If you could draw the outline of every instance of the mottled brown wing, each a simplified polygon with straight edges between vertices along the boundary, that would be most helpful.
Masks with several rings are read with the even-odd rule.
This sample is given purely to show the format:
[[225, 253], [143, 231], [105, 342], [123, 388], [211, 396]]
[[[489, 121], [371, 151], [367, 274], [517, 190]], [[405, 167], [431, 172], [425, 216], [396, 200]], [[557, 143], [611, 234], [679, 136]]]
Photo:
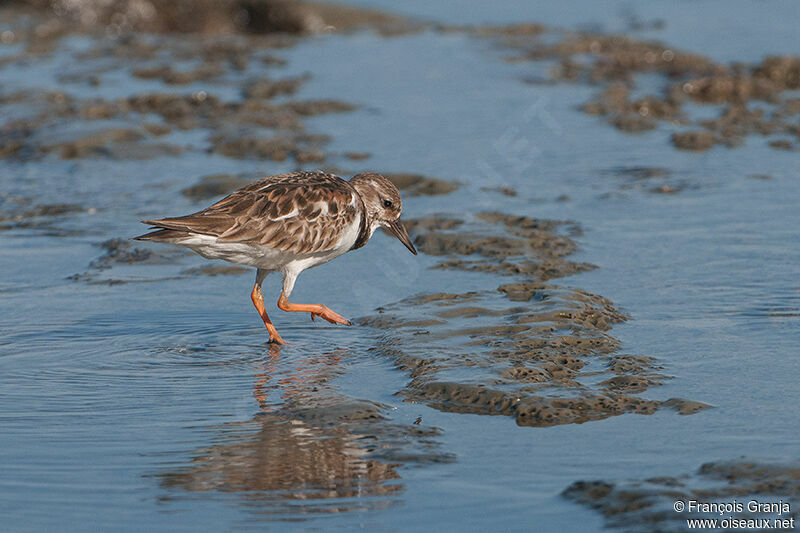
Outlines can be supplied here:
[[320, 172], [301, 172], [268, 177], [245, 186], [204, 210], [187, 216], [144, 221], [157, 227], [215, 236], [222, 241], [258, 244], [281, 250], [302, 254], [328, 251], [336, 246], [344, 231], [361, 217], [364, 210], [362, 201], [348, 182], [336, 176]]

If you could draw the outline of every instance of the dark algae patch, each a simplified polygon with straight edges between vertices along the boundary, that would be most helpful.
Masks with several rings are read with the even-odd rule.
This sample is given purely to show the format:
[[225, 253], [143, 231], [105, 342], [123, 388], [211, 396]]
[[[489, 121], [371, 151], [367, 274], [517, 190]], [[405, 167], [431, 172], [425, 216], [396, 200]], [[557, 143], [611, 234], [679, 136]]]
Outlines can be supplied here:
[[513, 216], [495, 212], [477, 214], [475, 223], [470, 225], [469, 229], [463, 228], [461, 220], [444, 218], [416, 220], [410, 220], [407, 224], [410, 233], [416, 235], [415, 244], [419, 250], [429, 255], [446, 258], [434, 268], [498, 273], [505, 275], [527, 275], [544, 280], [593, 269], [594, 265], [569, 261], [563, 258], [577, 248], [574, 242], [569, 236], [558, 234], [557, 229], [565, 228], [567, 233], [579, 233], [578, 226], [572, 223]]
[[[20, 2], [3, 9], [4, 22], [12, 28], [3, 34], [9, 39], [26, 47], [22, 54], [5, 57], [2, 68], [12, 68], [48, 58], [63, 37], [77, 33], [96, 38], [88, 49], [59, 48], [60, 62], [80, 61], [80, 70], [59, 76], [58, 88], [37, 87], [15, 92], [0, 92], [0, 107], [14, 109], [14, 114], [0, 120], [0, 157], [17, 163], [52, 157], [70, 160], [92, 159], [135, 160], [182, 157], [186, 151], [193, 155], [217, 154], [230, 158], [279, 162], [292, 161], [296, 168], [317, 167], [329, 157], [324, 148], [329, 138], [306, 130], [305, 119], [323, 114], [349, 112], [358, 106], [334, 99], [301, 100], [293, 96], [310, 75], [280, 77], [271, 73], [283, 63], [273, 55], [298, 41], [292, 33], [306, 33], [305, 24], [288, 33], [263, 27], [258, 33], [233, 26], [227, 29], [206, 27], [201, 21], [206, 14], [236, 13], [211, 2], [85, 2]], [[98, 90], [121, 75], [148, 82], [150, 86], [125, 96], [98, 96]], [[302, 10], [301, 19], [314, 18], [313, 6], [292, 2], [252, 2], [247, 5], [270, 5], [269, 13], [258, 15], [273, 18], [280, 12]], [[200, 130], [206, 135], [203, 142], [180, 143], [168, 139], [168, 134]], [[238, 97], [222, 97], [214, 91], [228, 91], [232, 83], [240, 87]], [[173, 31], [207, 31], [208, 35], [174, 35]], [[336, 11], [334, 6], [318, 7], [331, 17]], [[189, 27], [175, 28], [184, 18]], [[155, 31], [157, 35], [136, 32], [140, 30]], [[216, 21], [226, 27], [225, 16]], [[185, 17], [191, 3], [192, 17]], [[250, 7], [240, 6], [245, 15]], [[192, 67], [178, 66], [191, 61]], [[108, 36], [98, 33], [104, 27]], [[342, 8], [353, 14], [356, 9]]]
[[[603, 515], [607, 526], [621, 531], [640, 532], [662, 531], [667, 532], [687, 531], [687, 519], [716, 519], [719, 529], [734, 530], [721, 524], [723, 519], [745, 520], [796, 520], [798, 516], [794, 503], [800, 495], [800, 465], [795, 463], [783, 464], [757, 462], [741, 459], [732, 461], [704, 463], [696, 473], [677, 476], [657, 477], [639, 480], [610, 481], [598, 480], [575, 482], [561, 493], [565, 498], [595, 510]], [[731, 503], [733, 507], [720, 510], [696, 505], [711, 502]], [[763, 525], [752, 525], [744, 529], [764, 530]], [[679, 513], [675, 511], [676, 501], [684, 504]], [[758, 503], [775, 504], [769, 508], [759, 507]]]
[[363, 324], [391, 331], [377, 348], [410, 374], [411, 380], [399, 394], [409, 401], [418, 401], [447, 412], [513, 416], [519, 425], [540, 427], [590, 421], [626, 413], [650, 414], [665, 406], [686, 414], [683, 400], [656, 401], [634, 396], [668, 379], [659, 363], [652, 358], [619, 353], [620, 343], [607, 333], [613, 325], [627, 318], [601, 297], [578, 290], [537, 283], [533, 285], [502, 286], [500, 291], [436, 295], [399, 302], [383, 309], [379, 315], [362, 320]]
[[[175, 128], [185, 131], [199, 129], [208, 131], [208, 146], [187, 147], [201, 153], [214, 152], [231, 158], [282, 161], [292, 158], [299, 165], [324, 161], [327, 155], [321, 150], [328, 141], [327, 136], [306, 132], [302, 118], [318, 114], [353, 110], [355, 106], [333, 100], [286, 102], [276, 105], [254, 98], [233, 102], [225, 102], [203, 90], [189, 95], [154, 92], [119, 99], [81, 98], [58, 92], [38, 93], [34, 91], [26, 98], [42, 110], [30, 118], [11, 121], [0, 127], [0, 138], [6, 147], [0, 156], [22, 161], [38, 158], [53, 153], [64, 159], [74, 159], [103, 157], [114, 159], [150, 159], [156, 157], [179, 156], [187, 148], [156, 140]], [[125, 120], [133, 127], [98, 129], [93, 121]], [[161, 123], [151, 122], [153, 116], [160, 117]]]
[[[770, 56], [755, 64], [737, 63], [724, 64], [695, 53], [679, 50], [659, 42], [638, 40], [632, 37], [589, 32], [571, 32], [542, 27], [527, 33], [518, 31], [517, 26], [470, 29], [474, 35], [492, 38], [515, 53], [511, 60], [519, 62], [547, 62], [550, 66], [547, 75], [523, 78], [529, 83], [580, 83], [598, 87], [596, 95], [581, 107], [585, 113], [602, 117], [612, 126], [627, 133], [637, 134], [654, 130], [669, 131], [672, 145], [680, 150], [705, 151], [717, 145], [732, 147], [740, 146], [748, 136], [758, 135], [769, 138], [769, 146], [778, 149], [795, 149], [799, 133], [796, 118], [796, 96], [791, 92], [800, 88], [800, 56]], [[657, 76], [659, 87], [653, 94], [641, 94], [637, 89], [637, 76]], [[716, 107], [719, 116], [711, 119], [692, 118], [689, 103]]]
[[0, 196], [0, 231], [16, 230], [18, 229], [31, 230], [48, 235], [56, 235], [61, 236], [71, 233], [60, 226], [61, 222], [77, 214], [94, 212], [94, 210], [87, 209], [80, 205], [71, 203], [43, 204], [35, 205], [33, 198]]
[[645, 399], [637, 395], [668, 380], [659, 362], [651, 357], [620, 353], [620, 342], [609, 334], [614, 325], [629, 318], [605, 298], [582, 290], [551, 284], [546, 281], [594, 268], [591, 264], [572, 262], [565, 258], [578, 248], [572, 237], [580, 235], [580, 228], [574, 223], [486, 212], [469, 221], [440, 215], [406, 222], [418, 248], [423, 254], [449, 258], [433, 267], [514, 276], [516, 281], [471, 292], [424, 294], [381, 308], [376, 316], [365, 318], [361, 323], [384, 331], [384, 337], [377, 349], [410, 375], [410, 382], [398, 394], [408, 401], [421, 402], [446, 412], [513, 416], [519, 425], [541, 427], [591, 421], [628, 413], [651, 414], [664, 407], [687, 415], [709, 406], [676, 398], [665, 401]]

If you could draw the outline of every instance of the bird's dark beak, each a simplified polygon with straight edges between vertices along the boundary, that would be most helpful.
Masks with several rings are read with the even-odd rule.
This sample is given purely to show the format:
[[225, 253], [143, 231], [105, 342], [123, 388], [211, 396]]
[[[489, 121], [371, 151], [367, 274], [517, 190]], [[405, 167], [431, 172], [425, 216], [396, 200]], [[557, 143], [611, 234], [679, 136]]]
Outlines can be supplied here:
[[415, 255], [417, 255], [417, 252], [411, 241], [407, 231], [399, 219], [388, 223], [388, 228], [394, 236], [395, 236]]

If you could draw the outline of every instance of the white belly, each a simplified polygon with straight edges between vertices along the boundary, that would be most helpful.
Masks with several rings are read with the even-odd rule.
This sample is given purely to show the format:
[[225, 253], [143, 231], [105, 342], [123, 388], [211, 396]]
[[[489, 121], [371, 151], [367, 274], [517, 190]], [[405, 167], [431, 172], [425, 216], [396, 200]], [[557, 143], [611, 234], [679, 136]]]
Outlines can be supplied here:
[[287, 253], [270, 248], [251, 244], [225, 242], [221, 242], [214, 236], [194, 235], [184, 240], [179, 243], [188, 247], [204, 257], [210, 259], [218, 259], [227, 261], [232, 263], [270, 270], [278, 270], [291, 260]]

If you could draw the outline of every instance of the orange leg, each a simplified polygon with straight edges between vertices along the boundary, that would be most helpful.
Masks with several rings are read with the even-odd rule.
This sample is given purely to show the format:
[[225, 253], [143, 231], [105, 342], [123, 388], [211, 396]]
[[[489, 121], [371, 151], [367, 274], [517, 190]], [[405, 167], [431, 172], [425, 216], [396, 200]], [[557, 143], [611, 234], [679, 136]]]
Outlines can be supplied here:
[[287, 297], [282, 293], [278, 301], [278, 307], [283, 310], [289, 312], [310, 312], [312, 320], [317, 317], [321, 317], [331, 323], [337, 323], [349, 326], [352, 325], [350, 321], [344, 318], [327, 307], [320, 304], [298, 304], [290, 303]]
[[263, 321], [270, 335], [270, 341], [279, 344], [286, 344], [286, 342], [281, 338], [276, 329], [270, 320], [265, 310], [263, 300], [260, 284], [256, 283], [251, 294], [251, 298]]

